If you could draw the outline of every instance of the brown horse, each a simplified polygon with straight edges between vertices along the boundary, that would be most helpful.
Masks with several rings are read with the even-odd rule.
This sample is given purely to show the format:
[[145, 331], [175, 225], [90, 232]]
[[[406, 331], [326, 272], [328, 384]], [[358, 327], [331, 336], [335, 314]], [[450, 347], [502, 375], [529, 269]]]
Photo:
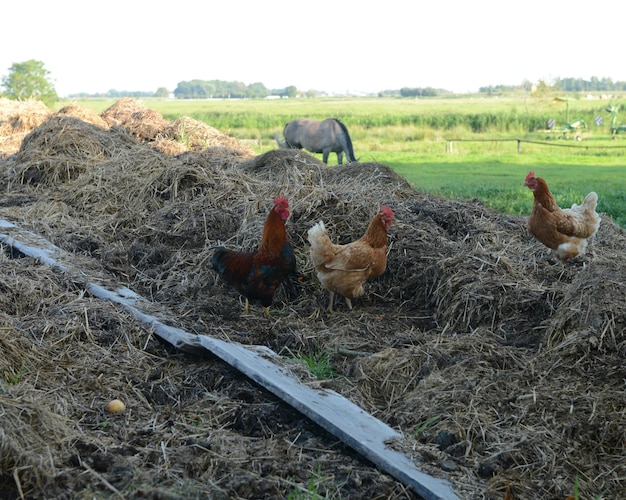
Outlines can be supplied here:
[[290, 122], [284, 127], [283, 134], [285, 139], [284, 143], [277, 139], [280, 147], [290, 149], [305, 149], [313, 153], [323, 153], [323, 163], [328, 163], [328, 157], [331, 152], [337, 153], [338, 164], [342, 164], [343, 153], [345, 152], [348, 162], [353, 162], [357, 161], [354, 155], [352, 143], [347, 129], [343, 123], [337, 119], [330, 118], [322, 121], [307, 119], [298, 119]]

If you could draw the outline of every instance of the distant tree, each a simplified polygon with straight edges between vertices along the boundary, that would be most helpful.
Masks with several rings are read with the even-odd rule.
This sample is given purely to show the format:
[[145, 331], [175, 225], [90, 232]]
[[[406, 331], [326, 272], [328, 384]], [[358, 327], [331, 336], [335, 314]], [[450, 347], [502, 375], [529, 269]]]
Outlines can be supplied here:
[[557, 85], [552, 86], [544, 80], [540, 80], [533, 89], [533, 94], [535, 97], [542, 98], [550, 97], [552, 94], [558, 87]]
[[276, 95], [292, 97], [297, 97], [297, 88], [293, 86], [278, 90], [268, 90], [264, 84], [258, 82], [247, 86], [243, 83], [237, 81], [207, 80], [193, 80], [187, 81], [179, 82], [173, 93], [177, 99], [195, 99], [218, 98], [228, 99], [229, 98], [264, 98], [270, 95]]
[[269, 91], [263, 83], [256, 82], [252, 84], [247, 87], [247, 97], [252, 98], [264, 98], [269, 95]]
[[479, 87], [479, 93], [486, 93], [489, 95], [503, 95], [504, 93], [515, 92], [519, 87], [508, 85], [501, 85], [491, 86], [484, 87]]
[[410, 88], [404, 87], [400, 89], [400, 95], [403, 97], [437, 97], [438, 93], [437, 89], [431, 87], [421, 88]]
[[228, 89], [226, 97], [237, 98], [243, 98], [247, 97], [247, 88], [245, 84], [241, 82], [234, 81], [227, 85], [227, 89]]
[[2, 77], [2, 85], [5, 89], [4, 94], [7, 98], [19, 100], [26, 99], [37, 99], [45, 103], [43, 104], [50, 105], [54, 103], [59, 99], [53, 84], [49, 79], [49, 71], [45, 70], [43, 62], [32, 59], [21, 63], [14, 63], [9, 69], [9, 75]]
[[285, 88], [285, 96], [292, 98], [295, 98], [297, 95], [297, 87], [293, 86], [289, 86]]
[[155, 93], [155, 97], [164, 98], [170, 97], [169, 96], [170, 92], [169, 91], [167, 88], [163, 87], [159, 87]]
[[116, 98], [120, 98], [129, 97], [136, 98], [153, 97], [155, 93], [146, 91], [120, 91], [113, 89], [111, 89], [104, 94], [105, 97]]
[[211, 93], [207, 93], [207, 87], [202, 80], [193, 80], [191, 81], [187, 81], [179, 82], [174, 92], [175, 97], [181, 99], [191, 99], [206, 98], [211, 97], [214, 89], [210, 89]]
[[601, 79], [593, 75], [590, 80], [585, 80], [581, 78], [565, 78], [556, 80], [556, 84], [560, 90], [574, 92], [599, 92], [622, 91], [626, 88], [626, 82], [615, 82], [610, 78], [605, 77]]

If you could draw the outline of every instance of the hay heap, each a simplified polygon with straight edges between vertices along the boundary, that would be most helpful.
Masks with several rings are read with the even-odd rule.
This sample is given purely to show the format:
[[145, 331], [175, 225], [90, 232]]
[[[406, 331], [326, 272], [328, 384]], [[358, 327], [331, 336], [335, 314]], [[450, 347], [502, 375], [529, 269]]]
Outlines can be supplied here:
[[40, 125], [49, 115], [49, 109], [40, 101], [34, 100], [20, 101], [16, 101], [4, 98], [0, 98], [0, 158], [6, 157], [18, 150], [21, 143], [25, 136], [34, 128]]
[[[333, 367], [342, 376], [326, 383], [405, 434], [407, 439], [394, 444], [430, 473], [450, 480], [461, 498], [502, 498], [508, 490], [514, 499], [565, 498], [578, 484], [579, 498], [616, 498], [626, 487], [624, 389], [626, 377], [626, 234], [606, 216], [586, 257], [562, 266], [526, 232], [525, 218], [498, 214], [477, 201], [444, 200], [415, 190], [383, 164], [365, 163], [330, 168], [303, 152], [279, 149], [257, 157], [231, 140], [202, 149], [201, 141], [180, 154], [168, 155], [152, 146], [166, 129], [191, 130], [188, 125], [132, 123], [134, 112], [111, 111], [102, 115], [109, 128], [71, 116], [52, 116], [26, 135], [18, 151], [0, 162], [3, 193], [0, 216], [40, 234], [76, 256], [77, 266], [115, 279], [154, 301], [155, 310], [186, 330], [249, 344], [264, 344], [286, 356], [330, 353]], [[34, 498], [59, 496], [69, 490], [86, 494], [152, 495], [156, 497], [283, 498], [295, 491], [308, 491], [312, 480], [319, 495], [347, 498], [416, 498], [399, 484], [374, 469], [296, 413], [211, 357], [197, 358], [170, 350], [113, 305], [87, 295], [79, 277], [61, 274], [7, 251], [2, 256], [0, 407], [2, 413], [0, 489]], [[272, 198], [280, 193], [290, 200], [293, 214], [287, 226], [295, 245], [300, 279], [286, 283], [277, 294], [271, 318], [241, 318], [241, 299], [209, 270], [210, 247], [218, 243], [242, 249], [256, 246]], [[340, 244], [360, 237], [380, 203], [391, 206], [397, 217], [391, 229], [388, 272], [368, 285], [366, 296], [354, 301], [355, 310], [326, 314], [327, 300], [307, 259], [306, 231], [321, 218]], [[114, 396], [127, 402], [124, 414], [109, 415], [102, 408]]]

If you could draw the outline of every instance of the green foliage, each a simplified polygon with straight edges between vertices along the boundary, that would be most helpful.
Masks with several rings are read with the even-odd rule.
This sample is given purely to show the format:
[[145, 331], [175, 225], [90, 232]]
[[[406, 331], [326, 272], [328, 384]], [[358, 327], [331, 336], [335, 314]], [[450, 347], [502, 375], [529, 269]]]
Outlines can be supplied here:
[[322, 476], [321, 469], [318, 464], [317, 471], [313, 473], [305, 489], [298, 484], [294, 485], [292, 492], [288, 493], [287, 500], [317, 500], [334, 498], [334, 495], [329, 495], [327, 491], [323, 494], [318, 493], [318, 489], [326, 490], [329, 489], [324, 485], [327, 483], [332, 483], [332, 479], [325, 478]]
[[289, 86], [285, 88], [283, 92], [279, 93], [279, 95], [287, 97], [294, 98], [297, 96], [297, 87], [293, 86]]
[[[604, 104], [599, 101], [574, 101], [569, 103], [569, 114], [562, 103], [554, 102], [550, 99], [529, 98], [503, 99], [432, 98], [408, 99], [383, 97], [375, 98], [333, 99], [329, 98], [307, 99], [245, 100], [227, 99], [220, 101], [187, 101], [180, 99], [173, 101], [155, 101], [146, 103], [163, 114], [168, 119], [186, 116], [205, 122], [236, 137], [251, 138], [240, 135], [242, 129], [258, 129], [260, 135], [273, 136], [274, 132], [281, 130], [288, 121], [305, 116], [316, 119], [335, 117], [345, 122], [352, 134], [360, 130], [367, 131], [382, 127], [412, 127], [432, 129], [461, 138], [474, 134], [494, 134], [521, 135], [545, 130], [548, 119], [555, 119], [558, 127], [564, 126], [568, 121], [582, 120], [592, 125], [597, 115], [603, 116], [608, 127], [611, 117]], [[281, 91], [281, 95], [286, 95], [289, 88]], [[602, 130], [593, 125], [592, 131]]]
[[540, 80], [537, 85], [533, 89], [533, 94], [535, 98], [548, 98], [556, 91], [557, 87], [551, 85], [544, 80]]
[[16, 370], [3, 370], [5, 369], [0, 370], [0, 374], [4, 382], [9, 385], [15, 385], [19, 383], [26, 372], [26, 368], [23, 364]]
[[317, 378], [323, 380], [334, 378], [336, 374], [332, 366], [331, 357], [330, 353], [317, 350], [298, 355], [300, 360], [304, 362], [308, 367], [311, 373]]
[[41, 100], [45, 105], [52, 105], [59, 99], [53, 84], [49, 79], [49, 71], [45, 70], [43, 62], [32, 59], [21, 63], [14, 63], [9, 69], [9, 74], [2, 78], [2, 85], [4, 88], [4, 95], [9, 98], [18, 100], [35, 99]]
[[248, 85], [246, 95], [249, 98], [258, 98], [258, 99], [267, 97], [269, 94], [269, 92], [265, 85], [259, 82]]
[[506, 93], [510, 93], [522, 90], [525, 90], [523, 85], [519, 87], [507, 85], [490, 85], [488, 86], [484, 86], [479, 88], [479, 93], [484, 93], [490, 96], [495, 95], [503, 95]]
[[414, 432], [414, 435], [416, 436], [418, 435], [429, 427], [436, 423], [441, 417], [439, 414], [428, 419], [424, 422], [418, 426]]
[[626, 228], [626, 160], [619, 164], [600, 164], [592, 157], [561, 156], [557, 159], [544, 155], [501, 155], [496, 160], [493, 154], [474, 154], [468, 155], [434, 155], [418, 164], [397, 160], [403, 157], [399, 153], [390, 161], [382, 160], [404, 177], [419, 190], [448, 198], [477, 199], [494, 210], [515, 215], [528, 215], [532, 209], [533, 199], [532, 192], [523, 186], [524, 178], [530, 169], [547, 180], [558, 204], [562, 207], [569, 207], [573, 203], [581, 203], [585, 195], [592, 190], [599, 194], [598, 211], [608, 215], [619, 225]]
[[573, 495], [575, 500], [579, 500], [579, 479], [578, 474], [576, 474], [574, 488], [574, 495]]
[[613, 82], [611, 78], [599, 78], [594, 76], [589, 80], [585, 80], [581, 78], [557, 78], [555, 82], [555, 86], [564, 91], [579, 92], [605, 92], [626, 91], [626, 82], [624, 81]]
[[316, 480], [316, 476], [312, 476], [308, 483], [306, 491], [302, 491], [298, 486], [294, 486], [293, 490], [288, 494], [287, 499], [290, 500], [316, 500], [324, 498], [317, 493], [315, 484]]
[[334, 378], [336, 375], [331, 363], [331, 356], [327, 353], [320, 353], [316, 354], [312, 354], [302, 358], [308, 366], [312, 374], [316, 376], [317, 378], [322, 380]]
[[249, 86], [237, 81], [230, 82], [219, 80], [193, 80], [179, 82], [174, 92], [176, 99], [196, 99], [219, 98], [262, 98], [268, 96], [270, 93], [262, 83], [255, 83]]
[[400, 95], [403, 97], [435, 97], [439, 94], [438, 90], [431, 87], [423, 88], [410, 88], [404, 87], [400, 89]]
[[[555, 118], [558, 127], [566, 124], [566, 108], [563, 103], [533, 98], [528, 95], [520, 97], [495, 99], [457, 98], [451, 97], [407, 99], [389, 97], [371, 98], [328, 98], [306, 99], [235, 99], [190, 101], [185, 99], [169, 100], [148, 100], [145, 104], [170, 119], [186, 116], [205, 122], [236, 137], [247, 139], [251, 137], [238, 135], [241, 129], [257, 129], [261, 135], [272, 136], [275, 130], [281, 130], [287, 122], [300, 117], [319, 119], [335, 117], [345, 122], [352, 134], [382, 127], [411, 127], [424, 128], [447, 133], [453, 132], [461, 137], [479, 134], [505, 134], [509, 136], [520, 135], [544, 129], [549, 118]], [[606, 109], [608, 104], [597, 100], [573, 100], [569, 102], [570, 121], [581, 119], [592, 125], [596, 115], [605, 117], [607, 135], [611, 114]], [[104, 101], [85, 101], [85, 105], [92, 107], [97, 111], [103, 111], [108, 103]], [[593, 131], [602, 130], [594, 126]]]
[[[128, 97], [137, 99], [150, 98], [154, 97], [157, 93], [144, 91], [131, 91], [125, 90], [119, 91], [115, 89], [111, 89], [104, 93], [98, 93], [94, 94], [82, 93], [71, 94], [67, 96], [73, 100], [78, 99], [94, 99], [105, 98], [105, 97], [117, 100], [119, 99]], [[169, 96], [169, 92], [167, 89], [161, 88], [157, 92], [165, 90], [168, 94], [162, 96], [161, 98], [165, 98]]]
[[[569, 92], [621, 92], [626, 91], [626, 81], [621, 81], [613, 82], [611, 78], [604, 77], [600, 78], [594, 76], [589, 80], [585, 80], [581, 78], [556, 78], [551, 86], [541, 79], [536, 86], [538, 90], [544, 90], [548, 87], [562, 91]], [[501, 85], [480, 87], [479, 92], [491, 95], [499, 95], [524, 90], [528, 91], [532, 88], [530, 82], [526, 81], [520, 86]]]

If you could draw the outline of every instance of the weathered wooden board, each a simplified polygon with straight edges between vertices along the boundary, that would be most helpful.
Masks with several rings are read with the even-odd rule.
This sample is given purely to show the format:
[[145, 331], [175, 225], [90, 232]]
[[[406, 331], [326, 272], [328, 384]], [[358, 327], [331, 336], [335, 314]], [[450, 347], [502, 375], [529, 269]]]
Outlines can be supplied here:
[[174, 346], [181, 349], [206, 349], [246, 375], [260, 385], [286, 402], [347, 444], [382, 470], [411, 488], [426, 500], [454, 500], [458, 498], [447, 482], [425, 474], [405, 455], [389, 448], [385, 443], [402, 437], [399, 433], [334, 391], [309, 387], [301, 383], [280, 363], [280, 357], [271, 349], [261, 346], [245, 346], [202, 335], [196, 335], [166, 324], [155, 316], [145, 312], [149, 305], [148, 301], [128, 288], [122, 287], [112, 290], [96, 283], [94, 279], [85, 275], [83, 270], [73, 268], [71, 256], [45, 239], [33, 233], [22, 229], [5, 220], [0, 220], [0, 242], [11, 247], [25, 255], [37, 259], [49, 266], [79, 276], [86, 281], [88, 291], [95, 296], [119, 304], [131, 313], [150, 330]]

